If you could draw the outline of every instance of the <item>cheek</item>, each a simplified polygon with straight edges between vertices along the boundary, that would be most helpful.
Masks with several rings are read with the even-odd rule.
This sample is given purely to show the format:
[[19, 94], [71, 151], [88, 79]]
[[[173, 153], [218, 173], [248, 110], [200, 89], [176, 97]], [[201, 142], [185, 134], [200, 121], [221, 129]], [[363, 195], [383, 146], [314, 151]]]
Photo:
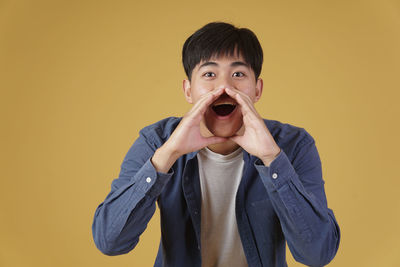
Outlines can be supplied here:
[[[244, 86], [240, 88], [237, 89], [242, 92], [248, 96], [249, 96], [252, 101], [254, 102], [256, 97], [255, 91], [255, 86], [256, 85], [248, 85]], [[253, 88], [252, 86], [253, 86], [254, 86]]]
[[194, 101], [196, 102], [205, 94], [213, 90], [213, 88], [209, 86], [203, 86], [199, 85], [201, 86], [197, 86], [193, 88], [192, 89], [192, 96]]

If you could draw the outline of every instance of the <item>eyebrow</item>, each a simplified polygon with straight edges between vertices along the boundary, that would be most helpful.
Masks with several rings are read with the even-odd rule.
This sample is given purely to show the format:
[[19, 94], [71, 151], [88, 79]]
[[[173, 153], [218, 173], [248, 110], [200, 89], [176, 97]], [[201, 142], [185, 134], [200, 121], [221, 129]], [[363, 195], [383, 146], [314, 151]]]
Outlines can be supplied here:
[[[232, 62], [230, 66], [233, 67], [239, 66], [243, 66], [247, 67], [250, 65], [246, 63], [241, 61], [234, 61], [236, 62]], [[211, 61], [208, 61], [199, 66], [199, 71], [202, 67], [211, 66], [209, 65], [213, 66], [217, 66], [219, 65], [215, 62]]]

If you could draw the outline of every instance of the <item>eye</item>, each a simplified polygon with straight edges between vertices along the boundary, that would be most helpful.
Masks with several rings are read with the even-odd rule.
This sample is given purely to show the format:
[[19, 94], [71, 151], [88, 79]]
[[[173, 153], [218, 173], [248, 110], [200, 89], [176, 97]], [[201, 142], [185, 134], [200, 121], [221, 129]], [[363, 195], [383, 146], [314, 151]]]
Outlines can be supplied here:
[[243, 72], [234, 72], [233, 75], [235, 77], [241, 77], [245, 76]]
[[215, 77], [215, 74], [212, 72], [207, 72], [202, 75], [205, 77]]

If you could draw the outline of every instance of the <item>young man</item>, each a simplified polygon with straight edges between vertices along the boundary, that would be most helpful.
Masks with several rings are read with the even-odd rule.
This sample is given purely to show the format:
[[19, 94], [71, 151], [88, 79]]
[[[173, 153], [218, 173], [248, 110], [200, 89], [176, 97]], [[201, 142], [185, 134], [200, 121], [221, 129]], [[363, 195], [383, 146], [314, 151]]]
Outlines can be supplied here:
[[183, 89], [186, 99], [194, 107], [182, 118], [168, 118], [144, 128], [124, 159], [119, 177], [113, 181], [111, 191], [96, 211], [93, 224], [93, 234], [96, 245], [104, 254], [113, 255], [127, 253], [135, 247], [153, 214], [157, 200], [161, 216], [161, 240], [155, 266], [287, 266], [285, 258], [285, 240], [296, 260], [309, 266], [322, 266], [330, 262], [335, 255], [339, 245], [340, 231], [333, 213], [327, 206], [319, 156], [313, 139], [304, 129], [272, 120], [262, 119], [253, 105], [262, 96], [263, 82], [259, 77], [263, 59], [262, 49], [255, 35], [248, 29], [240, 29], [225, 23], [210, 23], [201, 28], [186, 40], [183, 49], [183, 63], [188, 79], [183, 81]]

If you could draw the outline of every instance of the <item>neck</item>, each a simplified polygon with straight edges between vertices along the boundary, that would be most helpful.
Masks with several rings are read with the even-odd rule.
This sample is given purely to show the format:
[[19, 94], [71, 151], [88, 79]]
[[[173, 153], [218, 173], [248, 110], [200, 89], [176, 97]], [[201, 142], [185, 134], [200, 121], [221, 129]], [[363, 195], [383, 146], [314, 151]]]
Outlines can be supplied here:
[[[233, 152], [240, 147], [238, 144], [231, 140], [228, 140], [228, 141], [221, 143], [214, 144], [207, 146], [207, 148], [216, 153], [224, 155], [227, 155]], [[203, 119], [200, 124], [200, 132], [202, 136], [207, 137], [213, 136], [213, 135], [208, 129], [205, 125], [205, 123]], [[243, 125], [237, 133], [239, 134], [243, 134], [244, 129]]]
[[224, 155], [227, 155], [233, 152], [239, 148], [240, 146], [236, 143], [230, 140], [225, 142], [211, 145], [207, 146], [207, 148], [216, 153]]

